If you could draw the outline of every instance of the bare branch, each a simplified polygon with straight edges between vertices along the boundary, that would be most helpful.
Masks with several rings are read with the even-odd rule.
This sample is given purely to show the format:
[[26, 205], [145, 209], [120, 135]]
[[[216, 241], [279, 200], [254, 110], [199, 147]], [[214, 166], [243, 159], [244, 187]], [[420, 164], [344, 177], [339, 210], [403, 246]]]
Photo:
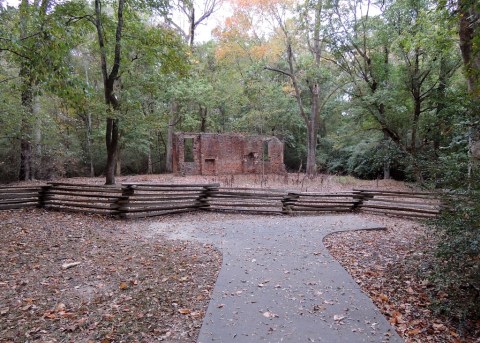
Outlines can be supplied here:
[[291, 78], [292, 78], [292, 75], [288, 72], [284, 71], [280, 69], [275, 68], [267, 66], [265, 66], [264, 69], [276, 72], [282, 74]]

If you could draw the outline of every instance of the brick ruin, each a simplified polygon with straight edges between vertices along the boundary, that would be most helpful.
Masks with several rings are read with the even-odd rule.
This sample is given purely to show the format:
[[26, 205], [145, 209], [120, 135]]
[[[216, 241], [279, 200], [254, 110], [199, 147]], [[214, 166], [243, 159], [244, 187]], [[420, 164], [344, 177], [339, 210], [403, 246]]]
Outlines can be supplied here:
[[233, 133], [227, 134], [199, 133], [175, 133], [173, 143], [173, 172], [178, 175], [211, 175], [234, 174], [276, 174], [285, 172], [285, 167], [283, 161], [284, 145], [278, 138], [271, 136], [247, 136]]

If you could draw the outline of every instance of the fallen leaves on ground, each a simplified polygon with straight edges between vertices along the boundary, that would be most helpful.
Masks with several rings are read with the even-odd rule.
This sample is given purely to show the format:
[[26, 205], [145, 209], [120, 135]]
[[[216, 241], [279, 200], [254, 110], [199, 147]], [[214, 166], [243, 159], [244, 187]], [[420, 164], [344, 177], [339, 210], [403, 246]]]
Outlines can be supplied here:
[[180, 241], [166, 241], [160, 236], [147, 238], [141, 229], [148, 225], [148, 220], [132, 222], [116, 220], [98, 216], [91, 216], [34, 210], [0, 212], [0, 342], [148, 342], [157, 341], [180, 342], [195, 342], [221, 262], [221, 256], [212, 246]]
[[371, 298], [377, 306], [407, 343], [444, 342], [460, 343], [479, 342], [478, 337], [480, 326], [469, 331], [459, 332], [448, 317], [437, 314], [432, 311], [431, 301], [432, 297], [440, 299], [447, 294], [434, 294], [433, 288], [428, 279], [428, 273], [434, 260], [432, 253], [435, 243], [433, 239], [428, 237], [428, 230], [416, 221], [396, 218], [390, 218], [371, 215], [362, 215], [362, 217], [381, 223], [386, 227], [388, 231], [360, 231], [336, 233], [328, 236], [324, 239], [324, 243], [331, 253], [353, 277], [361, 287]]

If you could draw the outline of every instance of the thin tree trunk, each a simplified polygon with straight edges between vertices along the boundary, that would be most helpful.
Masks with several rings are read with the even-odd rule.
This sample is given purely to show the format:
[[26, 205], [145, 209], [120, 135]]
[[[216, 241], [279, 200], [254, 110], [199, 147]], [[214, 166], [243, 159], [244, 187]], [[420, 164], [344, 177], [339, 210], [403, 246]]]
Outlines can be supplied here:
[[122, 161], [121, 160], [121, 151], [120, 146], [118, 147], [117, 156], [115, 172], [115, 176], [121, 176]]
[[115, 184], [115, 173], [117, 158], [118, 148], [118, 140], [119, 136], [118, 131], [118, 119], [107, 118], [106, 139], [107, 156], [106, 175], [106, 184], [111, 185]]
[[383, 180], [387, 180], [391, 178], [391, 172], [390, 174], [391, 165], [390, 158], [388, 152], [388, 148], [389, 138], [388, 134], [384, 132], [383, 143], [386, 151], [383, 162]]
[[207, 121], [208, 109], [207, 107], [199, 106], [199, 114], [201, 122], [200, 125], [200, 132], [205, 133], [207, 130]]
[[316, 173], [316, 156], [317, 134], [317, 130], [314, 126], [314, 123], [310, 122], [307, 126], [307, 158], [306, 173], [309, 177], [313, 177]]
[[195, 33], [195, 10], [193, 5], [192, 3], [191, 10], [189, 20], [189, 26], [190, 24], [189, 31], [189, 45], [192, 50], [193, 50], [194, 45]]
[[21, 123], [20, 152], [20, 164], [19, 179], [22, 181], [30, 180], [33, 178], [32, 157], [32, 144], [31, 139], [32, 127], [31, 118], [33, 111], [33, 95], [32, 86], [28, 79], [24, 83], [24, 88], [21, 95], [22, 101], [22, 105], [24, 112]]
[[152, 154], [152, 150], [150, 145], [149, 145], [147, 153], [147, 174], [153, 174], [153, 169]]
[[173, 101], [171, 107], [171, 112], [168, 125], [167, 131], [167, 135], [166, 154], [165, 169], [166, 173], [173, 173], [173, 142], [175, 127], [177, 121], [178, 103], [175, 101]]
[[[31, 117], [33, 114], [33, 81], [29, 64], [30, 60], [22, 60], [19, 74], [22, 79], [21, 104], [22, 104], [23, 112], [20, 131], [20, 161], [19, 180], [23, 181], [32, 179], [33, 175], [32, 166], [32, 142], [31, 144], [32, 124]], [[28, 36], [29, 6], [28, 0], [22, 0], [19, 7], [21, 38]]]
[[87, 156], [89, 168], [89, 173], [90, 177], [94, 177], [95, 175], [94, 165], [93, 161], [92, 144], [92, 121], [91, 114], [87, 113], [85, 117], [86, 125], [86, 144]]
[[33, 103], [33, 116], [35, 121], [35, 125], [33, 129], [34, 141], [33, 151], [32, 166], [32, 176], [38, 179], [42, 178], [41, 172], [42, 170], [42, 147], [41, 143], [42, 137], [42, 132], [41, 130], [42, 126], [42, 122], [40, 116], [40, 100], [38, 96], [34, 96]]

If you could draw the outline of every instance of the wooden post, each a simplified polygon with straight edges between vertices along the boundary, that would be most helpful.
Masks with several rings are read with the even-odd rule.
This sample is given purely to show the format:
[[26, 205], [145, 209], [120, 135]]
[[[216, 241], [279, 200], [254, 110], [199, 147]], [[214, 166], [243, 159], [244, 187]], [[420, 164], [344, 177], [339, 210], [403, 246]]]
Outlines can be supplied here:
[[209, 210], [210, 206], [209, 202], [213, 193], [218, 192], [220, 185], [221, 184], [211, 184], [203, 186], [203, 189], [200, 195], [197, 199], [196, 202], [201, 210]]
[[116, 201], [117, 206], [116, 210], [120, 218], [127, 218], [128, 212], [128, 206], [130, 199], [130, 197], [134, 195], [135, 191], [136, 185], [131, 184], [129, 185], [122, 185], [122, 194]]
[[45, 186], [42, 186], [39, 191], [38, 202], [38, 208], [44, 208], [45, 206], [46, 200], [48, 200], [49, 193], [53, 186], [54, 185], [49, 185]]
[[285, 214], [292, 215], [294, 211], [294, 206], [295, 204], [298, 200], [301, 194], [297, 193], [289, 192], [282, 200], [282, 213]]

